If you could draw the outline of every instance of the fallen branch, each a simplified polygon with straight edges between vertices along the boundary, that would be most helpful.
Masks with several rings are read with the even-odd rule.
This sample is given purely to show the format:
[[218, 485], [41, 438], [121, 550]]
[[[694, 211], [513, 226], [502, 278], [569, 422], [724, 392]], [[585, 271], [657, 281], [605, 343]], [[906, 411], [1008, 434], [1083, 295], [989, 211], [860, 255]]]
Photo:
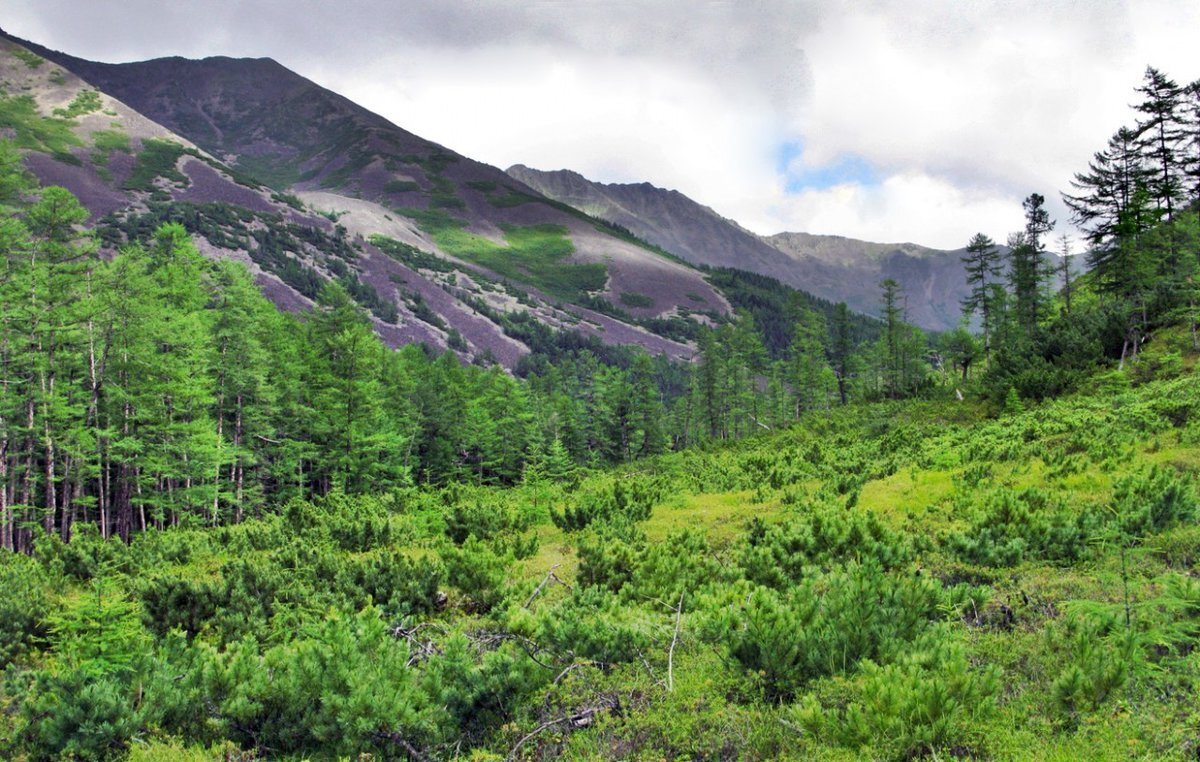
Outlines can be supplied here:
[[514, 760], [522, 747], [531, 739], [548, 729], [557, 725], [568, 724], [573, 728], [581, 728], [591, 726], [597, 713], [607, 710], [616, 710], [620, 704], [615, 697], [606, 697], [598, 704], [568, 715], [544, 722], [519, 740], [507, 755], [506, 760]]
[[681, 616], [684, 597], [684, 592], [681, 591], [679, 601], [675, 609], [675, 624], [673, 637], [668, 652], [668, 664], [667, 687], [668, 692], [673, 692], [673, 654], [679, 638], [681, 623]]
[[381, 732], [374, 734], [380, 739], [389, 741], [399, 747], [405, 752], [409, 759], [417, 760], [421, 762], [429, 759], [427, 756], [415, 747], [398, 732]]
[[565, 587], [570, 590], [570, 585], [562, 581], [555, 573], [560, 564], [554, 564], [547, 573], [523, 605], [523, 608], [528, 608], [533, 601], [547, 584], [552, 581]]

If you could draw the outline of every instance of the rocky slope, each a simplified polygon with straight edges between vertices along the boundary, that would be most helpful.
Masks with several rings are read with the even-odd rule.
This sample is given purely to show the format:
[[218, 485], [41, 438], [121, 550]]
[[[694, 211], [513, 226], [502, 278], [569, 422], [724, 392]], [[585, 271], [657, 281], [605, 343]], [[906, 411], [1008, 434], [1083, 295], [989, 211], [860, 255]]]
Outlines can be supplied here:
[[[373, 314], [378, 332], [390, 343], [424, 342], [437, 349], [455, 349], [467, 360], [498, 361], [510, 368], [530, 350], [505, 332], [506, 317], [525, 310], [545, 324], [595, 336], [607, 343], [632, 343], [676, 357], [690, 357], [693, 348], [649, 331], [641, 324], [695, 312], [728, 313], [728, 303], [697, 271], [661, 255], [623, 232], [544, 197], [492, 167], [475, 162], [407, 132], [270, 60], [216, 58], [194, 61], [177, 58], [118, 65], [89, 62], [0, 35], [4, 104], [28, 103], [33, 111], [20, 118], [7, 106], [0, 126], [23, 137], [36, 125], [60, 122], [54, 129], [71, 136], [66, 145], [23, 142], [27, 166], [44, 182], [64, 185], [81, 197], [111, 247], [145, 232], [162, 219], [181, 217], [209, 255], [240, 258], [253, 268], [266, 293], [284, 309], [310, 306], [323, 280], [338, 278]], [[82, 97], [90, 108], [64, 119], [53, 114]]]

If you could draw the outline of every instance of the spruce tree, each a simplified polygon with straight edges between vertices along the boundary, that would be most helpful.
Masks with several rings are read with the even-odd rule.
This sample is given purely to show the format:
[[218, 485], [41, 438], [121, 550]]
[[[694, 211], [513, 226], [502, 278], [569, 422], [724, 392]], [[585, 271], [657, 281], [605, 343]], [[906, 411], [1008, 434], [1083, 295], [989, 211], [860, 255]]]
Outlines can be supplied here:
[[962, 259], [970, 292], [962, 302], [963, 315], [968, 318], [975, 314], [979, 314], [984, 338], [983, 347], [985, 363], [990, 356], [991, 346], [991, 333], [995, 317], [992, 299], [992, 285], [998, 281], [1001, 271], [1001, 258], [1000, 253], [994, 241], [983, 233], [976, 233], [966, 247], [966, 253]]

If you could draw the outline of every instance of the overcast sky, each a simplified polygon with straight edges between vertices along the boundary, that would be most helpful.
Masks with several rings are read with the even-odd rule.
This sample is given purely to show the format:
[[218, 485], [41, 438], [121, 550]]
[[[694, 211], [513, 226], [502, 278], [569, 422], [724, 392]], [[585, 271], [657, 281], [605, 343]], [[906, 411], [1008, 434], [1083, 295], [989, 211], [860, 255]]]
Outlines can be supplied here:
[[1048, 196], [1062, 226], [1066, 224], [1058, 194], [1118, 127], [1133, 120], [1128, 106], [1148, 64], [1183, 82], [1200, 77], [1200, 3], [1195, 0], [875, 1], [742, 0], [733, 1], [533, 0], [240, 0], [5, 0], [0, 24], [9, 32], [82, 57], [114, 63], [170, 55], [271, 57], [421, 136], [501, 168], [520, 162], [539, 169], [569, 168], [603, 182], [642, 182], [679, 190], [757, 232], [801, 231], [957, 248], [978, 230], [1002, 240], [1022, 226], [1021, 199], [1033, 190]]

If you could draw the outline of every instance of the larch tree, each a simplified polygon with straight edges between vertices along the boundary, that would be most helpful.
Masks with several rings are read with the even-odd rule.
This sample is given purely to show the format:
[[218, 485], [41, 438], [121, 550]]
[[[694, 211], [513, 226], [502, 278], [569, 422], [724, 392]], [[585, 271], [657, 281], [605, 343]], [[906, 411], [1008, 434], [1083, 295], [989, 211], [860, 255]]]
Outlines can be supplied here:
[[968, 243], [962, 260], [966, 276], [967, 287], [971, 290], [961, 304], [964, 316], [969, 318], [977, 313], [980, 317], [983, 334], [983, 352], [986, 364], [991, 352], [991, 334], [995, 318], [992, 286], [999, 281], [1001, 274], [1001, 255], [994, 241], [983, 233], [976, 233]]
[[1180, 149], [1187, 135], [1182, 119], [1185, 91], [1171, 79], [1153, 67], [1147, 67], [1142, 85], [1135, 89], [1144, 99], [1133, 107], [1143, 116], [1137, 121], [1137, 132], [1145, 161], [1149, 170], [1148, 185], [1153, 199], [1165, 221], [1172, 222], [1184, 192], [1183, 163]]

